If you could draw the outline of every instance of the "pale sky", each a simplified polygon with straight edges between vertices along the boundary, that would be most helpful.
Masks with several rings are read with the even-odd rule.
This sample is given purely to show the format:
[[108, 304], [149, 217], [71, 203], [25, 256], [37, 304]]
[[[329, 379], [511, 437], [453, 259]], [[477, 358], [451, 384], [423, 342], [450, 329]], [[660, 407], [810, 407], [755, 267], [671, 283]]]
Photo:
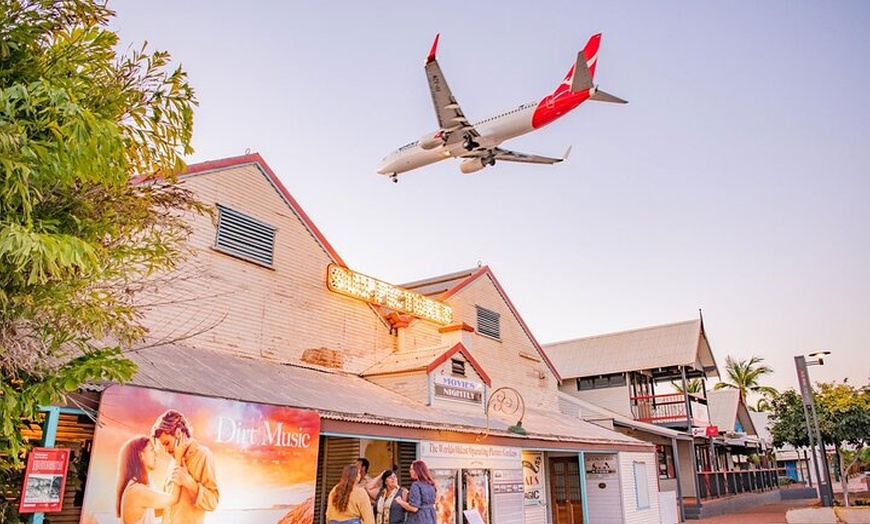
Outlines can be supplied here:
[[[396, 284], [488, 264], [539, 341], [545, 343], [692, 319], [702, 310], [710, 345], [724, 374], [725, 357], [763, 356], [776, 373], [768, 382], [779, 389], [796, 386], [793, 356], [823, 349], [833, 351], [826, 366], [810, 368], [811, 380], [866, 384], [870, 375], [870, 205], [870, 30], [870, 3], [864, 1], [668, 2], [469, 2], [465, 1], [273, 2], [142, 0], [111, 3], [119, 14], [112, 24], [124, 41], [167, 50], [186, 68], [199, 97], [192, 163], [259, 151], [351, 269]], [[546, 128], [505, 143], [504, 148], [556, 157], [573, 145], [569, 160], [556, 166], [500, 164], [468, 177], [452, 159], [402, 175], [397, 185], [374, 171], [386, 153], [435, 129], [436, 121], [422, 65], [436, 33], [441, 33], [438, 62], [469, 120], [477, 121], [549, 94], [559, 82], [590, 35], [603, 32], [596, 77], [600, 88], [630, 101], [626, 106], [589, 102]]]

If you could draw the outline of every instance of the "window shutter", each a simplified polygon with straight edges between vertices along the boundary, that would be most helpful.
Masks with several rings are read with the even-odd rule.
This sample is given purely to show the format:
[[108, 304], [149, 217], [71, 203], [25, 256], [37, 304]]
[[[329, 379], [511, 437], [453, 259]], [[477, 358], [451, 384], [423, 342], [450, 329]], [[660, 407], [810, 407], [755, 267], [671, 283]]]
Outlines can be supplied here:
[[269, 267], [273, 265], [274, 244], [276, 228], [268, 224], [225, 206], [218, 204], [218, 220], [215, 244], [215, 249], [257, 264]]
[[477, 313], [477, 329], [478, 333], [497, 339], [500, 339], [500, 316], [498, 313], [476, 305]]

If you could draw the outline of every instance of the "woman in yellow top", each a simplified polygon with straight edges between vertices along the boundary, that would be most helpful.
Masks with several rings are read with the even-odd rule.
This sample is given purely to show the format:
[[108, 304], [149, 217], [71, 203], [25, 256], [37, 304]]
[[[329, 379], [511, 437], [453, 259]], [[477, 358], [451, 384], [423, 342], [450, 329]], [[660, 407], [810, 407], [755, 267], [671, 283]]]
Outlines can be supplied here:
[[376, 524], [369, 495], [364, 488], [358, 486], [361, 476], [359, 467], [354, 464], [345, 467], [340, 481], [329, 493], [326, 515], [327, 524]]

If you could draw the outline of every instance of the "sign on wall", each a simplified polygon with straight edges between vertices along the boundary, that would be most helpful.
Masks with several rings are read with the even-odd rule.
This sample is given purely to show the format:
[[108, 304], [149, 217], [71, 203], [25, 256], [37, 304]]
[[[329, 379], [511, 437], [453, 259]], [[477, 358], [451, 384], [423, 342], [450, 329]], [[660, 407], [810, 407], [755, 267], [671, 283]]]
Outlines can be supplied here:
[[451, 442], [424, 441], [420, 442], [420, 454], [430, 467], [447, 468], [462, 468], [471, 465], [483, 468], [520, 469], [521, 465], [521, 452], [520, 448]]
[[70, 450], [66, 448], [35, 448], [30, 451], [25, 472], [23, 488], [18, 513], [49, 512], [61, 511], [67, 472], [69, 464]]
[[[130, 488], [135, 485], [140, 493], [147, 489], [159, 495], [142, 498], [160, 506], [166, 498], [159, 494], [171, 492], [173, 484], [184, 485], [185, 473], [200, 483], [195, 491], [182, 486], [180, 500], [166, 508], [145, 508], [182, 516], [171, 522], [195, 520], [198, 511], [209, 524], [280, 522], [287, 524], [310, 523], [313, 516], [320, 420], [318, 412], [278, 406], [225, 400], [128, 386], [112, 386], [104, 392], [101, 400], [82, 512], [82, 522], [105, 524], [122, 522], [117, 513], [119, 500], [136, 495]], [[190, 431], [190, 436], [165, 435], [153, 440], [153, 428], [177, 425], [180, 419]], [[125, 482], [125, 470], [144, 468], [148, 478], [147, 484], [138, 478]], [[178, 446], [176, 453], [170, 454], [171, 446]]]
[[433, 375], [434, 395], [438, 399], [454, 401], [472, 404], [483, 405], [484, 385], [483, 383], [456, 377]]
[[544, 487], [543, 452], [535, 451], [523, 451], [522, 456], [524, 495], [524, 501], [525, 505], [540, 505], [544, 503], [545, 497]]
[[608, 479], [615, 478], [617, 474], [617, 454], [591, 453], [585, 454], [585, 472], [588, 479]]

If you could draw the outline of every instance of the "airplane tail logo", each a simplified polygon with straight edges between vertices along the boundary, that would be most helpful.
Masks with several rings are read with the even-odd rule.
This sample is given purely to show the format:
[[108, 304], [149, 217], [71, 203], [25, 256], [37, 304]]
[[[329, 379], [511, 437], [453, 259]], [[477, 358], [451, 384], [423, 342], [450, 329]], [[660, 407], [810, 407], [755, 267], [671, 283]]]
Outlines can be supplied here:
[[547, 105], [551, 105], [560, 97], [567, 94], [581, 93], [593, 88], [593, 80], [598, 58], [598, 53], [601, 41], [601, 32], [591, 37], [582, 51], [578, 53], [576, 61], [567, 72], [563, 80], [549, 96], [546, 101]]
[[586, 100], [592, 100], [619, 103], [626, 103], [624, 100], [598, 90], [593, 81], [597, 65], [599, 50], [602, 36], [599, 32], [590, 38], [582, 51], [578, 52], [574, 65], [569, 69], [563, 80], [553, 92], [542, 99], [532, 118], [532, 126], [536, 129], [553, 121], [572, 110]]

